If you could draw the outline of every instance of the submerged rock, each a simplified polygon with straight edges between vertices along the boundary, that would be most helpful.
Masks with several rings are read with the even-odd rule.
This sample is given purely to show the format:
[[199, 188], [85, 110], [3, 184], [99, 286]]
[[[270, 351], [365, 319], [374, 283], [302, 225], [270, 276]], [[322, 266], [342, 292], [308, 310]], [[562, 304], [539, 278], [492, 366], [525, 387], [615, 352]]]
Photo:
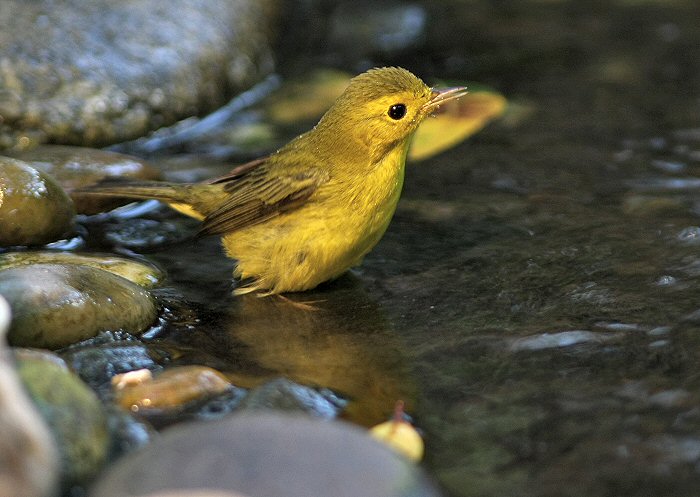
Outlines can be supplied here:
[[107, 407], [107, 419], [111, 442], [109, 459], [113, 460], [123, 455], [146, 446], [156, 434], [155, 429], [145, 422], [130, 413], [116, 407]]
[[419, 468], [373, 439], [365, 431], [346, 423], [317, 420], [313, 418], [264, 413], [231, 416], [221, 421], [183, 424], [165, 431], [162, 437], [143, 450], [120, 461], [105, 474], [89, 494], [93, 497], [132, 497], [152, 493], [187, 489], [190, 495], [205, 489], [215, 489], [272, 497], [302, 497], [328, 495], [339, 497], [394, 497], [415, 495], [434, 497], [441, 495], [426, 479]]
[[27, 396], [24, 388], [20, 382], [5, 343], [5, 336], [10, 320], [10, 309], [6, 301], [0, 295], [0, 413], [0, 483], [0, 496], [46, 497], [54, 494], [58, 475], [58, 453], [48, 428]]
[[154, 299], [148, 291], [123, 278], [102, 270], [80, 265], [36, 264], [0, 270], [0, 292], [9, 302], [13, 312], [13, 318], [8, 337], [12, 345], [49, 348], [59, 348], [94, 336], [101, 331], [120, 330], [135, 334], [142, 332], [157, 319], [157, 307]]
[[95, 475], [105, 461], [109, 445], [107, 421], [100, 402], [92, 391], [56, 357], [49, 357], [36, 354], [24, 354], [20, 349], [16, 354], [18, 373], [28, 393], [49, 427], [57, 444], [62, 464], [61, 472], [64, 489], [75, 484], [84, 484]]
[[153, 287], [164, 278], [163, 272], [155, 266], [141, 262], [113, 255], [104, 254], [98, 255], [77, 254], [72, 252], [44, 251], [35, 251], [31, 252], [11, 252], [0, 255], [0, 270], [36, 264], [80, 265], [103, 270], [124, 278], [140, 286], [147, 287]]
[[326, 395], [314, 389], [294, 382], [283, 377], [266, 383], [250, 391], [241, 404], [240, 409], [257, 410], [265, 409], [295, 413], [304, 413], [330, 419], [337, 417], [344, 406], [345, 402], [326, 391]]
[[32, 1], [6, 0], [0, 10], [0, 46], [4, 47], [0, 83], [3, 90], [0, 96], [0, 148], [26, 148], [32, 144], [48, 141], [71, 144], [107, 144], [141, 136], [147, 132], [185, 117], [205, 113], [223, 104], [235, 93], [247, 88], [272, 68], [268, 29], [273, 23], [273, 0], [175, 0], [167, 3], [150, 0], [115, 2], [107, 0], [53, 2], [49, 0]]
[[100, 394], [112, 393], [111, 379], [116, 375], [136, 370], [160, 370], [161, 366], [157, 363], [155, 359], [169, 358], [167, 352], [160, 350], [155, 346], [151, 346], [135, 341], [118, 340], [108, 343], [96, 344], [84, 342], [68, 348], [61, 351], [61, 355], [75, 372], [89, 385]]
[[7, 157], [0, 156], [0, 246], [40, 245], [55, 241], [71, 230], [75, 212], [72, 201], [53, 178], [21, 161]]
[[93, 214], [106, 211], [133, 201], [129, 199], [83, 195], [71, 192], [75, 189], [93, 185], [105, 179], [144, 180], [155, 180], [161, 177], [160, 171], [139, 158], [110, 151], [83, 147], [52, 145], [42, 145], [12, 156], [26, 162], [33, 167], [51, 175], [71, 195], [77, 212], [83, 214]]
[[[138, 375], [139, 372], [126, 373], [119, 378], [114, 377], [115, 395], [117, 403], [124, 408], [134, 412], [172, 410], [178, 410], [184, 408], [187, 404], [205, 399], [222, 393], [233, 386], [223, 374], [209, 367], [192, 365], [176, 367], [165, 370], [156, 377]], [[129, 381], [129, 374], [133, 378], [139, 377], [136, 381]]]

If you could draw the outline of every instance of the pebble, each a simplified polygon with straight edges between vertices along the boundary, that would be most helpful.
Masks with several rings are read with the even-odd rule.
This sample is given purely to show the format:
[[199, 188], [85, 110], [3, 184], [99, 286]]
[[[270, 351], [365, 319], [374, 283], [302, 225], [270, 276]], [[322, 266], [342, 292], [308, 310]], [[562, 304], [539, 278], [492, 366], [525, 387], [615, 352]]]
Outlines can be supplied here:
[[79, 254], [72, 252], [50, 251], [28, 251], [24, 252], [10, 252], [0, 255], [0, 271], [9, 268], [38, 264], [81, 265], [103, 270], [124, 278], [140, 286], [148, 288], [155, 286], [164, 278], [164, 272], [155, 266], [147, 263], [109, 254]]
[[105, 461], [110, 443], [107, 428], [107, 420], [100, 401], [92, 391], [56, 357], [46, 352], [42, 355], [32, 353], [26, 354], [20, 349], [15, 354], [18, 373], [29, 395], [47, 424], [57, 444], [61, 462], [61, 480], [64, 488], [85, 483], [99, 471]]
[[10, 303], [13, 315], [8, 337], [11, 345], [46, 348], [59, 348], [94, 336], [103, 331], [118, 330], [134, 334], [143, 333], [157, 318], [157, 306], [153, 296], [145, 289], [119, 276], [93, 267], [68, 264], [35, 264], [0, 270], [0, 291]]
[[41, 245], [58, 240], [72, 229], [75, 210], [70, 198], [52, 177], [31, 167], [26, 163], [7, 157], [0, 156], [0, 247], [36, 245]]
[[[165, 370], [153, 378], [142, 377], [139, 381], [120, 381], [119, 377], [113, 378], [116, 402], [124, 408], [133, 412], [172, 410], [180, 409], [193, 402], [199, 401], [222, 393], [233, 386], [224, 375], [211, 367], [192, 365], [175, 367]], [[133, 377], [135, 372], [124, 373]]]
[[337, 417], [346, 403], [334, 396], [330, 397], [312, 388], [294, 382], [283, 377], [264, 384], [250, 391], [241, 404], [240, 408], [254, 410], [267, 409], [290, 413], [305, 413], [322, 418], [331, 419]]
[[155, 429], [149, 424], [131, 413], [110, 404], [107, 408], [107, 420], [111, 443], [109, 456], [109, 460], [114, 460], [119, 457], [144, 447], [151, 442], [156, 433]]
[[128, 497], [187, 490], [189, 495], [209, 489], [270, 497], [302, 497], [328, 495], [336, 497], [395, 497], [413, 495], [436, 497], [440, 494], [424, 475], [420, 468], [374, 439], [364, 430], [344, 422], [321, 420], [310, 417], [258, 412], [231, 416], [222, 420], [203, 423], [184, 423], [164, 431], [161, 437], [144, 449], [122, 459], [102, 475], [90, 492], [90, 497]]
[[63, 350], [61, 355], [75, 372], [89, 385], [100, 394], [112, 391], [111, 380], [117, 375], [136, 370], [146, 371], [162, 369], [155, 359], [162, 360], [169, 355], [155, 346], [149, 346], [136, 341], [117, 340], [109, 343], [101, 344], [82, 343]]
[[133, 156], [105, 150], [91, 148], [60, 145], [41, 145], [33, 149], [14, 154], [12, 156], [26, 162], [31, 166], [52, 176], [71, 195], [77, 212], [83, 214], [93, 214], [106, 211], [133, 201], [133, 199], [122, 199], [111, 197], [84, 195], [71, 193], [75, 189], [93, 185], [105, 179], [144, 180], [156, 180], [161, 178], [160, 171], [143, 160]]

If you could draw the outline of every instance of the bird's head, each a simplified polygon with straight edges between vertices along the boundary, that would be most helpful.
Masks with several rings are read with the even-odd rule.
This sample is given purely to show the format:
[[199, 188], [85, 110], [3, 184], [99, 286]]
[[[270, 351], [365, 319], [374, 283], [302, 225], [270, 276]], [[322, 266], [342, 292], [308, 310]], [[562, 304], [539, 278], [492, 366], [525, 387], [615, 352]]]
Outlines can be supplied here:
[[405, 69], [394, 67], [371, 69], [353, 78], [344, 92], [336, 101], [319, 123], [319, 127], [334, 130], [341, 136], [352, 136], [375, 153], [383, 153], [392, 148], [406, 143], [423, 119], [436, 110], [439, 105], [465, 94], [466, 88], [431, 89], [419, 78]]

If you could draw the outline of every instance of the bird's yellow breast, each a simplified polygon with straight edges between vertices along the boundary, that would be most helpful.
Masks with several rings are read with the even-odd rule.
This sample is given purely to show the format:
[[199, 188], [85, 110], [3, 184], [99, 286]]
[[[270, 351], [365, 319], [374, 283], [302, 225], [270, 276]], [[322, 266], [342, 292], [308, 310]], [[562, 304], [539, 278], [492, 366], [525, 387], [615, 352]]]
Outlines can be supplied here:
[[271, 293], [303, 290], [315, 287], [322, 282], [337, 277], [351, 267], [360, 263], [362, 259], [378, 242], [388, 226], [396, 208], [403, 184], [405, 159], [408, 145], [408, 140], [387, 152], [382, 159], [371, 165], [362, 181], [346, 181], [341, 177], [334, 177], [292, 215], [284, 214], [265, 223], [240, 230], [224, 237], [223, 244], [229, 256], [238, 260], [235, 276], [243, 278], [256, 278], [252, 285], [238, 289], [238, 294], [266, 289]]

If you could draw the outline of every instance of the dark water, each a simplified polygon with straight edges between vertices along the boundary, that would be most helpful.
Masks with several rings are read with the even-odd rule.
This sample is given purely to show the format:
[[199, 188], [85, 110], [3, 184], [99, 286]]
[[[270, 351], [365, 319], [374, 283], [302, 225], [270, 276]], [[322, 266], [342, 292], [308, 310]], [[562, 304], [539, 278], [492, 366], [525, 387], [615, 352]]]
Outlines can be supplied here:
[[[627, 1], [607, 2], [444, 2], [424, 7], [427, 28], [419, 45], [373, 61], [403, 65], [425, 75], [488, 83], [506, 95], [513, 107], [507, 116], [457, 148], [408, 169], [404, 196], [385, 238], [352, 275], [292, 299], [315, 302], [316, 311], [302, 310], [278, 299], [232, 298], [228, 279], [233, 264], [222, 256], [215, 240], [183, 243], [147, 254], [166, 268], [171, 276], [162, 295], [171, 313], [164, 328], [150, 339], [181, 349], [180, 362], [206, 363], [230, 373], [244, 387], [281, 375], [307, 385], [327, 387], [351, 401], [345, 416], [366, 426], [384, 420], [400, 397], [426, 436], [426, 469], [454, 496], [598, 496], [697, 495], [700, 484], [700, 40], [699, 8], [696, 1]], [[170, 222], [193, 226], [171, 214]]]

